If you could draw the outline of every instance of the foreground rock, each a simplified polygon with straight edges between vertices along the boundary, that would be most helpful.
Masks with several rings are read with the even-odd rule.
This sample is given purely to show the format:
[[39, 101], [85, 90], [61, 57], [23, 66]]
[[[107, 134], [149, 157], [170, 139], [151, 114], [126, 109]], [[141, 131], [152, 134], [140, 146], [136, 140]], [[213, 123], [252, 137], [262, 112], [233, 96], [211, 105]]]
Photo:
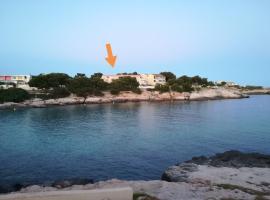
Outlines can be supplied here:
[[70, 190], [86, 190], [124, 187], [128, 186], [133, 188], [135, 195], [138, 199], [159, 200], [199, 200], [203, 199], [238, 200], [259, 200], [270, 199], [270, 156], [255, 153], [247, 154], [236, 151], [230, 151], [210, 157], [196, 157], [189, 161], [169, 167], [162, 176], [162, 180], [144, 181], [125, 181], [116, 179], [94, 183], [88, 183], [89, 180], [75, 180], [73, 185], [64, 181], [56, 182], [50, 186], [43, 186], [33, 185], [21, 189], [19, 193], [26, 193], [47, 191]]
[[228, 151], [223, 153], [217, 154], [208, 158], [204, 156], [196, 157], [192, 158], [192, 160], [188, 161], [185, 162], [188, 163], [193, 163], [201, 165], [208, 165], [216, 167], [232, 167], [234, 168], [249, 167], [270, 168], [270, 155], [266, 155], [257, 153], [244, 153], [237, 151]]
[[88, 104], [113, 103], [131, 102], [148, 101], [170, 101], [201, 100], [205, 100], [228, 99], [236, 99], [249, 97], [247, 95], [243, 94], [237, 89], [215, 88], [217, 89], [204, 88], [199, 91], [197, 91], [190, 93], [177, 93], [179, 92], [164, 93], [160, 94], [159, 92], [155, 91], [144, 91], [140, 94], [136, 94], [131, 92], [121, 92], [118, 96], [112, 95], [108, 92], [104, 92], [104, 96], [100, 97], [92, 96], [85, 99], [81, 97], [77, 97], [73, 95], [69, 97], [56, 99], [52, 99], [46, 100], [36, 99], [28, 100], [22, 103], [8, 103], [0, 104], [0, 108], [21, 107], [39, 107], [37, 108], [55, 105], [65, 105]]

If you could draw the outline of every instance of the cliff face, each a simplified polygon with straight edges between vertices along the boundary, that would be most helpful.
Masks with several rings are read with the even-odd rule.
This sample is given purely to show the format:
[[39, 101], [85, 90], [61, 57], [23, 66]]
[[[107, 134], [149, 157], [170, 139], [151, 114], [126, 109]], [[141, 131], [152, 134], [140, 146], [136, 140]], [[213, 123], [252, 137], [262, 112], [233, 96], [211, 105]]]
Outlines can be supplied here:
[[0, 104], [0, 108], [13, 107], [23, 107], [27, 106], [34, 107], [45, 107], [51, 105], [62, 105], [81, 104], [110, 103], [132, 102], [145, 101], [163, 101], [196, 100], [206, 100], [225, 99], [229, 99], [244, 98], [248, 96], [242, 94], [240, 91], [233, 89], [218, 88], [216, 89], [208, 89], [204, 88], [197, 92], [187, 93], [177, 93], [179, 92], [164, 93], [160, 94], [159, 92], [155, 91], [154, 92], [148, 91], [144, 91], [140, 94], [136, 94], [131, 92], [122, 92], [118, 95], [112, 95], [108, 92], [104, 92], [104, 96], [100, 97], [94, 96], [90, 96], [86, 99], [72, 95], [66, 98], [52, 99], [46, 100], [36, 99], [28, 100], [22, 103], [8, 103]]

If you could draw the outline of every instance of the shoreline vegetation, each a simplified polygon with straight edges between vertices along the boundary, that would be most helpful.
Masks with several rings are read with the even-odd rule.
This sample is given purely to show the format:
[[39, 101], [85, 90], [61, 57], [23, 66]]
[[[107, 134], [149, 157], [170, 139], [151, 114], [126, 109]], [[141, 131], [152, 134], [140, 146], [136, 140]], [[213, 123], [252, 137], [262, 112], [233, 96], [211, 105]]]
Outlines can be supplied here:
[[[0, 193], [11, 193], [9, 197], [39, 192], [39, 193], [51, 191], [73, 191], [123, 187], [131, 187], [134, 192], [134, 199], [162, 200], [189, 199], [263, 199], [269, 199], [270, 195], [270, 155], [266, 155], [258, 153], [245, 153], [232, 150], [226, 152], [217, 154], [209, 157], [202, 156], [198, 157], [193, 157], [191, 160], [168, 167], [162, 175], [160, 180], [140, 181], [129, 181], [114, 179], [96, 182], [90, 179], [78, 179], [60, 180], [49, 183], [38, 185], [30, 185], [16, 184], [12, 186], [0, 187]], [[2, 194], [1, 196], [5, 199], [5, 195]], [[136, 198], [138, 197], [148, 197], [146, 198]]]
[[[248, 86], [244, 87], [236, 86], [227, 86], [225, 81], [217, 84], [204, 78], [197, 76], [192, 77], [182, 76], [178, 78], [171, 72], [161, 72], [160, 74], [166, 78], [166, 83], [162, 85], [157, 83], [153, 89], [141, 89], [137, 80], [126, 73], [122, 73], [128, 76], [114, 80], [110, 83], [105, 82], [102, 78], [103, 73], [96, 73], [88, 77], [84, 74], [79, 73], [74, 77], [61, 73], [42, 74], [32, 77], [29, 83], [29, 86], [35, 89], [27, 91], [20, 88], [13, 87], [6, 89], [0, 89], [0, 108], [21, 107], [44, 107], [52, 105], [96, 104], [103, 103], [118, 103], [127, 102], [150, 101], [182, 101], [205, 100], [228, 99], [233, 99], [246, 98], [250, 95], [257, 94], [270, 94], [270, 90], [257, 86]], [[132, 75], [137, 74], [136, 72], [129, 74]]]

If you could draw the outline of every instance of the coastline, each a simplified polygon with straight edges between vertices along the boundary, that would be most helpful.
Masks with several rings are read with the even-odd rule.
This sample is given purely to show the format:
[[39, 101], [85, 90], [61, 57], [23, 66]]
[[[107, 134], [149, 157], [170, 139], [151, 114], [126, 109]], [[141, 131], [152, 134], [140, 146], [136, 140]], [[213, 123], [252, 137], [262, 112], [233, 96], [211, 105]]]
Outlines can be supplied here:
[[26, 194], [41, 193], [55, 191], [79, 191], [83, 190], [104, 189], [131, 187], [135, 194], [142, 194], [146, 196], [148, 200], [160, 200], [191, 199], [247, 199], [270, 199], [270, 155], [266, 155], [257, 153], [244, 153], [237, 151], [228, 151], [208, 157], [203, 156], [195, 157], [188, 161], [168, 167], [164, 172], [160, 180], [140, 181], [129, 181], [114, 179], [94, 183], [90, 180], [86, 179], [79, 179], [56, 181], [50, 185], [39, 185], [21, 186], [17, 183], [17, 189], [6, 195], [1, 193], [0, 199], [5, 199], [9, 198]]
[[180, 93], [176, 92], [164, 93], [160, 93], [156, 91], [144, 91], [140, 94], [136, 94], [132, 92], [122, 92], [118, 95], [112, 95], [108, 92], [104, 92], [104, 96], [98, 97], [100, 96], [90, 96], [85, 99], [82, 97], [78, 97], [74, 95], [64, 98], [43, 100], [39, 99], [33, 99], [25, 101], [21, 103], [8, 102], [6, 103], [0, 104], [0, 109], [9, 108], [21, 107], [25, 107], [42, 108], [50, 106], [62, 106], [66, 105], [87, 104], [96, 104], [115, 103], [136, 102], [147, 101], [151, 102], [168, 101], [201, 101], [210, 100], [233, 99], [237, 99], [246, 98], [250, 97], [246, 94], [237, 89], [219, 88], [214, 89], [204, 88], [199, 91], [195, 91], [191, 93]]
[[270, 89], [257, 89], [253, 90], [243, 90], [242, 93], [248, 95], [270, 95]]

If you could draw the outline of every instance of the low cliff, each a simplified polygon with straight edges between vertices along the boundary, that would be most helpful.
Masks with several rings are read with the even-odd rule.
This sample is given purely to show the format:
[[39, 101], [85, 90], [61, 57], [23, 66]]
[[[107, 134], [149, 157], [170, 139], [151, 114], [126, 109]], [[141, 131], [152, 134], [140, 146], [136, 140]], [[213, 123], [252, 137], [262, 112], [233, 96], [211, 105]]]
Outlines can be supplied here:
[[140, 94], [136, 94], [131, 92], [122, 92], [118, 95], [112, 95], [108, 92], [104, 93], [104, 96], [100, 97], [96, 96], [90, 96], [85, 99], [81, 97], [77, 97], [73, 95], [69, 97], [56, 99], [52, 99], [46, 100], [36, 99], [28, 100], [22, 103], [11, 103], [13, 102], [8, 103], [0, 104], [0, 108], [15, 107], [23, 107], [27, 106], [32, 107], [44, 107], [52, 105], [63, 105], [84, 104], [88, 104], [111, 103], [131, 102], [146, 101], [174, 101], [197, 100], [204, 100], [227, 99], [233, 99], [244, 98], [248, 96], [243, 94], [239, 90], [233, 89], [228, 89], [222, 88], [212, 89], [204, 88], [199, 91], [195, 91], [191, 93], [180, 93], [176, 92], [166, 93], [160, 93], [156, 91], [144, 91]]

